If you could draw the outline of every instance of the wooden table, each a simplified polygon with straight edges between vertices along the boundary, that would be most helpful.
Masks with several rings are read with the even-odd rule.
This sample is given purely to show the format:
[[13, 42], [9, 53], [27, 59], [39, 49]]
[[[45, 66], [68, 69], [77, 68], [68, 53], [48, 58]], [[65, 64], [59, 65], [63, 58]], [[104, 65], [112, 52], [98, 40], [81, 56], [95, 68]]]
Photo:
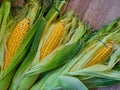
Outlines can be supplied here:
[[[76, 13], [76, 15], [80, 17], [83, 22], [85, 23], [89, 21], [90, 22], [92, 27], [95, 29], [97, 29], [106, 24], [110, 22], [119, 16], [120, 16], [120, 0], [68, 0], [68, 2], [65, 7], [65, 8], [67, 11], [72, 10]], [[113, 86], [104, 88], [94, 89], [92, 90], [120, 90], [120, 85], [115, 85]], [[17, 4], [15, 5], [19, 4], [20, 7], [23, 3], [23, 0], [16, 0], [20, 2], [14, 4]]]

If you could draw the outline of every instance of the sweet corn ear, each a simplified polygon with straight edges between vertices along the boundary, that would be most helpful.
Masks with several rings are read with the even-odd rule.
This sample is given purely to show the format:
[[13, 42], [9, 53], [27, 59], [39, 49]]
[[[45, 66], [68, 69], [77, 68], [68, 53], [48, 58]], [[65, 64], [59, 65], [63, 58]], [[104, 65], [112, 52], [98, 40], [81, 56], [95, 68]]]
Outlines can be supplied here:
[[104, 45], [100, 47], [100, 48], [90, 60], [84, 67], [85, 68], [99, 63], [104, 61], [110, 54], [112, 50], [113, 47], [111, 43], [106, 43], [106, 46], [104, 46]]
[[24, 37], [27, 32], [29, 28], [29, 19], [24, 18], [26, 19], [24, 19], [18, 23], [12, 32], [7, 42], [7, 46], [6, 44], [7, 48], [4, 59], [4, 63], [3, 70], [5, 70], [8, 66], [11, 60], [11, 59], [13, 56], [15, 52], [19, 46]]
[[59, 44], [63, 36], [65, 28], [64, 23], [64, 21], [62, 20], [55, 24], [54, 28], [53, 26], [53, 29], [49, 36], [43, 45], [41, 49], [40, 60], [42, 59], [54, 50]]

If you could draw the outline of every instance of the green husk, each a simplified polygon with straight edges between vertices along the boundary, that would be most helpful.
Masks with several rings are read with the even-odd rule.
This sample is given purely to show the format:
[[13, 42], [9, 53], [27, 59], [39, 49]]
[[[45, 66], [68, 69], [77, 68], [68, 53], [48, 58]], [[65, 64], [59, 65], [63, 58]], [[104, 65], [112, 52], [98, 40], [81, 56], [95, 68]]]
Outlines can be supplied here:
[[[35, 51], [37, 51], [37, 44], [36, 44], [36, 39], [33, 45], [33, 49], [30, 52], [23, 63], [22, 64], [15, 75], [14, 79], [13, 79], [13, 82], [10, 88], [11, 90], [16, 90], [17, 86], [19, 84], [20, 79], [22, 79], [22, 77], [24, 76], [24, 73], [26, 72], [26, 70], [28, 70], [29, 67], [30, 67], [30, 64], [31, 64], [35, 54]], [[52, 20], [51, 19], [52, 18], [54, 19], [53, 16], [52, 16], [54, 13], [52, 15], [48, 12], [48, 14], [50, 14], [51, 17], [50, 19], [50, 21], [48, 20], [48, 22], [47, 23], [50, 23]], [[56, 17], [56, 15], [58, 15], [58, 12], [54, 10], [52, 7], [53, 10], [55, 13], [54, 17]], [[40, 39], [40, 38], [37, 38], [38, 42], [40, 41], [38, 39]], [[29, 88], [29, 87], [32, 83], [27, 85], [29, 85], [28, 88]], [[36, 48], [35, 47], [34, 44], [36, 44]], [[42, 12], [44, 14], [44, 11]], [[42, 27], [45, 25], [42, 25]], [[33, 52], [34, 52], [34, 55], [33, 55]], [[21, 76], [21, 73], [23, 76]], [[61, 5], [63, 5], [63, 3]], [[59, 8], [61, 8], [61, 6]], [[43, 24], [45, 23], [43, 22]], [[30, 58], [32, 56], [32, 58]], [[28, 63], [28, 61], [30, 62]], [[32, 81], [34, 83], [34, 81]], [[29, 58], [30, 58], [30, 61]], [[33, 50], [33, 49], [35, 49]], [[51, 9], [50, 9], [51, 10]], [[40, 12], [41, 13], [41, 12]], [[40, 32], [39, 32], [40, 33]], [[36, 36], [37, 37], [37, 36]], [[17, 83], [17, 84], [16, 84]], [[27, 83], [26, 83], [27, 84]]]
[[[56, 69], [54, 73], [54, 70], [51, 75], [51, 71], [49, 74], [48, 72], [46, 76], [45, 74], [45, 78], [44, 76], [37, 84], [33, 85], [34, 86], [30, 89], [33, 90], [37, 90], [42, 89], [40, 90], [44, 89], [42, 90], [47, 89], [52, 89], [56, 87], [56, 85], [57, 85], [59, 84], [55, 82], [58, 81], [58, 76], [65, 72], [66, 72], [70, 69], [67, 67], [69, 65], [65, 65], [61, 67], [61, 68], [57, 70]], [[70, 62], [70, 58], [69, 60], [68, 64]], [[70, 43], [68, 42], [68, 44], [72, 44]], [[81, 40], [83, 38], [79, 39]], [[81, 49], [77, 50], [80, 51], [80, 50]], [[81, 36], [82, 37], [84, 34]], [[79, 35], [78, 37], [80, 38]], [[79, 41], [81, 42], [83, 41], [81, 41]], [[82, 33], [82, 32], [81, 31], [81, 33]], [[77, 43], [77, 40], [76, 41]], [[74, 41], [73, 40], [73, 42], [74, 42]], [[81, 48], [82, 48], [82, 47], [81, 46]], [[74, 60], [73, 59], [73, 61], [74, 61]], [[53, 79], [53, 77], [54, 77], [54, 78]], [[52, 84], [51, 85], [51, 83], [52, 83]], [[39, 86], [40, 86], [40, 87], [39, 88]]]
[[[48, 88], [50, 84], [50, 87], [52, 85], [53, 85], [52, 81], [56, 80], [56, 76], [57, 76], [62, 72], [64, 68], [63, 68], [56, 73], [54, 70], [47, 73], [46, 74], [45, 76], [40, 79], [39, 80], [39, 81], [34, 84], [31, 88], [30, 90], [36, 90], [43, 89], [44, 85], [47, 85], [44, 83], [51, 80], [48, 79], [52, 76], [53, 76], [53, 72], [54, 73], [54, 77], [51, 81], [52, 84], [49, 83], [49, 84], [47, 84]], [[47, 89], [47, 88], [46, 87], [46, 89]], [[51, 88], [49, 88], [49, 89], [50, 89]]]
[[[54, 51], [49, 55], [47, 55], [49, 56], [45, 58], [36, 65], [31, 67], [31, 69], [25, 74], [28, 75], [33, 75], [42, 73], [46, 71], [48, 71], [61, 65], [67, 62], [69, 62], [67, 61], [71, 58], [79, 51], [83, 44], [82, 42], [75, 42], [75, 43], [68, 45], [70, 44], [63, 46], [59, 47], [58, 49]], [[49, 58], [49, 62], [48, 60]]]
[[20, 67], [17, 71], [14, 77], [11, 85], [10, 90], [16, 90], [17, 86], [18, 86], [20, 81], [21, 81], [22, 77], [21, 74], [22, 76], [25, 72], [25, 69], [27, 69], [31, 63], [35, 56], [38, 46], [41, 35], [44, 29], [45, 23], [46, 22], [44, 18], [42, 18], [39, 20], [39, 24], [36, 26], [38, 26], [37, 29], [34, 39], [34, 41], [33, 41], [31, 49], [29, 53], [25, 59], [24, 60]]
[[[4, 90], [4, 88], [8, 88], [8, 87], [14, 74], [13, 73], [10, 77], [9, 76], [10, 74], [10, 72], [15, 72], [18, 66], [24, 59], [27, 53], [28, 52], [31, 45], [32, 39], [36, 31], [38, 23], [37, 25], [36, 23], [32, 26], [31, 26], [30, 30], [28, 32], [25, 36], [22, 42], [19, 47], [16, 51], [11, 61], [11, 62], [5, 71], [1, 73], [0, 80], [0, 88], [2, 88], [2, 90]], [[31, 8], [29, 4], [29, 8], [26, 8], [26, 6], [23, 10], [23, 12], [10, 21], [8, 27], [7, 27], [8, 29], [10, 25], [10, 28], [5, 34], [6, 37], [4, 38], [7, 39], [15, 25], [11, 25], [15, 23], [14, 21], [16, 20], [16, 17], [21, 17], [21, 19], [26, 17], [24, 17], [24, 16], [29, 14], [30, 16], [29, 12], [28, 12], [30, 8], [31, 10], [34, 9], [35, 11], [35, 7], [37, 9], [36, 7], [38, 7], [38, 6], [32, 7]], [[34, 15], [33, 19], [31, 20], [35, 19], [37, 11], [37, 10], [35, 12], [31, 14], [33, 16]], [[38, 2], [35, 2], [32, 4], [36, 3]], [[23, 16], [19, 16], [22, 14]], [[8, 85], [6, 86], [6, 82]], [[17, 21], [19, 21], [18, 19]], [[8, 80], [8, 76], [9, 78]]]
[[[0, 70], [1, 70], [3, 63], [4, 56], [5, 48], [4, 44], [5, 45], [4, 41], [5, 43], [4, 38], [5, 28], [6, 28], [9, 16], [10, 12], [11, 5], [10, 1], [8, 1], [6, 0], [2, 5], [0, 9]], [[0, 73], [1, 75], [1, 71]]]
[[102, 37], [107, 35], [111, 32], [116, 30], [116, 29], [120, 27], [119, 25], [120, 21], [120, 17], [118, 17], [118, 18], [114, 20], [108, 24], [103, 26], [103, 27], [98, 30], [96, 31], [98, 32], [95, 32], [93, 37], [87, 42], [86, 41], [86, 45], [87, 43], [91, 43], [91, 41], [95, 40], [96, 42], [96, 39], [100, 39], [98, 40], [102, 39]]
[[80, 42], [75, 42], [77, 43], [74, 43], [70, 45], [68, 45], [61, 47], [52, 53], [47, 57], [43, 59], [45, 60], [40, 61], [37, 65], [33, 66], [34, 67], [30, 69], [23, 78], [20, 84], [19, 85], [19, 90], [26, 89], [28, 88], [22, 88], [26, 86], [23, 85], [30, 85], [31, 81], [33, 82], [39, 75], [40, 74], [47, 71], [51, 70], [67, 62], [68, 59], [75, 55], [77, 51], [80, 50], [82, 44], [78, 43]]
[[[86, 42], [85, 47], [72, 59], [66, 64], [58, 69], [48, 73], [34, 85], [33, 86], [31, 89], [32, 90], [47, 89], [51, 89], [55, 88], [56, 89], [59, 84], [59, 77], [62, 75], [66, 75], [64, 76], [70, 75], [76, 77], [81, 80], [84, 81], [90, 80], [91, 78], [96, 77], [103, 78], [103, 77], [107, 79], [107, 80], [102, 82], [100, 82], [96, 85], [94, 83], [95, 83], [93, 80], [93, 85], [94, 86], [90, 85], [93, 87], [97, 86], [101, 86], [103, 82], [106, 82], [108, 80], [112, 80], [111, 81], [108, 85], [112, 84], [118, 81], [115, 80], [119, 80], [119, 71], [113, 70], [109, 70], [115, 66], [115, 65], [119, 60], [119, 45], [118, 47], [119, 43], [120, 45], [118, 37], [120, 37], [118, 31], [119, 33], [119, 21], [118, 19], [114, 21], [102, 28], [100, 32], [99, 30], [91, 39]], [[113, 42], [114, 46], [114, 51], [111, 57], [113, 57], [110, 59], [109, 57], [110, 62], [108, 62], [108, 61], [103, 64], [98, 64], [87, 68], [83, 68], [83, 67], [86, 63], [88, 59], [88, 62], [91, 57], [101, 45], [102, 45], [108, 40], [109, 40]], [[100, 41], [96, 39], [99, 38], [100, 38]], [[92, 50], [90, 49], [93, 48]], [[87, 57], [89, 56], [90, 58]], [[117, 23], [117, 27], [116, 25]], [[52, 82], [52, 86], [51, 84]], [[88, 83], [90, 84], [92, 83]], [[40, 84], [40, 88], [39, 86]], [[69, 84], [69, 81], [68, 82]], [[88, 84], [87, 85], [88, 87]]]
[[[113, 41], [114, 43], [113, 52], [110, 57], [108, 62], [106, 64], [105, 62], [105, 66], [103, 62], [103, 65], [98, 65], [100, 64], [93, 66], [89, 67], [84, 69], [83, 67], [86, 63], [87, 62], [90, 60], [85, 57], [87, 54], [87, 57], [90, 56], [91, 58], [92, 53], [92, 49], [89, 54], [88, 52], [85, 56], [84, 54], [83, 58], [80, 57], [80, 59], [77, 63], [77, 64], [74, 65], [70, 71], [70, 73], [75, 73], [74, 74], [75, 75], [77, 75], [77, 73], [83, 74], [80, 72], [88, 72], [97, 71], [101, 71], [102, 70], [103, 71], [112, 69], [117, 62], [119, 61], [120, 56], [119, 52], [120, 54], [120, 48], [119, 50], [120, 47], [115, 45], [118, 43], [115, 43], [114, 41], [116, 37], [118, 40], [118, 36], [119, 34], [120, 36], [119, 32], [117, 35], [116, 30], [115, 32], [108, 35], [104, 38], [103, 37], [102, 43], [104, 39], [105, 41], [105, 39], [110, 41], [110, 39], [112, 43]], [[97, 47], [94, 47], [93, 51], [97, 48], [100, 46], [95, 46]], [[80, 65], [79, 66], [79, 67], [76, 66]], [[96, 68], [99, 67], [101, 68]], [[72, 74], [70, 74], [72, 75], [74, 75]], [[119, 40], [118, 41], [119, 43]]]
[[86, 86], [77, 78], [68, 76], [61, 76], [60, 75], [58, 83], [59, 81], [60, 85], [63, 89], [64, 90], [88, 90]]
[[94, 88], [103, 87], [110, 86], [116, 84], [120, 83], [119, 82], [119, 80], [116, 80], [104, 78], [92, 77], [94, 78], [92, 78], [85, 80], [81, 81], [89, 88]]
[[[11, 82], [13, 76], [16, 70], [16, 68], [12, 70], [5, 76], [2, 76], [4, 73], [1, 74], [0, 79], [0, 89], [3, 90], [7, 90]], [[27, 49], [24, 49], [22, 55], [21, 53], [22, 57], [21, 59], [24, 60], [24, 58], [29, 49], [31, 42], [31, 40], [28, 45], [25, 47]], [[23, 55], [24, 55], [24, 56], [23, 57]]]
[[39, 11], [38, 9], [41, 9], [41, 7], [38, 1], [39, 0], [30, 0], [30, 4], [32, 5], [30, 8], [30, 10], [28, 14], [27, 15], [28, 18], [30, 18], [30, 26], [34, 23], [36, 16]]
[[[78, 40], [85, 34], [81, 32], [79, 39], [77, 39], [74, 41], [69, 43], [69, 42], [65, 44], [62, 45], [62, 44], [58, 47], [51, 53], [44, 58], [39, 62], [37, 62], [35, 63], [34, 61], [30, 68], [26, 73], [21, 82], [18, 89], [20, 90], [25, 89], [29, 89], [31, 85], [31, 82], [35, 83], [33, 82], [36, 81], [40, 74], [51, 70], [60, 66], [68, 62], [70, 58], [71, 58], [82, 48], [83, 42]], [[37, 54], [37, 60], [39, 60], [39, 56], [40, 54], [39, 55], [40, 50]], [[83, 32], [85, 32], [85, 29], [81, 28], [83, 29]], [[26, 85], [29, 87], [24, 86]]]
[[1, 4], [0, 11], [0, 28], [3, 20], [3, 15], [4, 17], [3, 13], [4, 9], [4, 4]]
[[[10, 72], [10, 70], [12, 70], [16, 65], [15, 63], [18, 63], [19, 62], [20, 63], [20, 61], [18, 60], [15, 61], [15, 58], [17, 59], [16, 57], [18, 57], [17, 55], [19, 54], [22, 53], [22, 50], [24, 50], [28, 43], [30, 42], [30, 40], [31, 40], [35, 32], [35, 29], [36, 29], [35, 25], [34, 26], [30, 28], [30, 29], [21, 43], [20, 46], [16, 51], [15, 55], [13, 56], [12, 60], [11, 60], [12, 62], [10, 63], [10, 65], [8, 66], [8, 68], [3, 72], [6, 73], [6, 74], [4, 74], [5, 75]], [[20, 56], [22, 57], [24, 57], [22, 56], [23, 54], [20, 55], [18, 59], [20, 59]], [[34, 14], [36, 16], [36, 13], [37, 13], [35, 10]], [[29, 9], [27, 9], [27, 11], [25, 11], [25, 14]], [[12, 65], [11, 63], [14, 63], [13, 66]], [[34, 7], [30, 8], [31, 9], [33, 8], [34, 9]], [[9, 68], [10, 66], [11, 68]], [[33, 3], [34, 4], [35, 2]], [[14, 62], [16, 62], [14, 63]], [[37, 2], [36, 2], [37, 3]], [[29, 7], [30, 7], [30, 6]], [[15, 17], [16, 18], [16, 17]], [[24, 17], [25, 18], [25, 17]], [[9, 32], [9, 31], [8, 31]]]
[[4, 55], [5, 49], [3, 39], [2, 42], [0, 44], [0, 72], [1, 74], [1, 70], [3, 65]]
[[13, 76], [15, 72], [15, 71], [16, 70], [12, 71], [5, 77], [0, 80], [0, 90], [8, 90], [8, 88], [11, 82]]
[[[35, 84], [37, 87], [34, 88], [39, 88], [39, 89], [52, 89], [59, 85], [59, 82], [56, 83], [56, 81], [58, 81], [58, 77], [59, 77], [59, 75], [62, 75], [63, 72], [65, 71], [66, 66], [64, 66], [62, 68], [59, 68], [57, 70], [54, 70], [50, 76], [47, 79], [44, 83], [42, 83], [41, 87], [38, 87], [38, 85], [40, 85], [41, 84], [41, 82], [43, 79], [46, 78], [46, 74], [44, 78], [43, 78], [38, 82], [38, 85]], [[49, 82], [51, 82], [52, 83], [52, 85]], [[51, 72], [47, 74], [50, 74]], [[55, 77], [53, 78], [53, 77]], [[34, 86], [33, 87], [34, 87]], [[46, 87], [47, 86], [47, 87]]]
[[28, 55], [26, 57], [23, 62], [20, 66], [15, 74], [9, 89], [12, 90], [16, 90], [17, 87], [20, 81], [23, 76], [20, 75], [24, 75], [24, 74], [26, 70], [32, 62], [33, 59], [36, 53], [37, 49], [41, 36], [42, 33], [44, 29], [43, 29], [45, 25], [46, 21], [42, 16], [45, 8], [43, 5], [42, 10], [41, 9], [38, 17], [38, 20], [36, 22], [36, 26], [34, 26], [38, 28], [36, 28], [36, 32], [32, 45]]
[[[30, 41], [33, 37], [36, 31], [38, 23], [35, 23], [30, 29], [23, 40], [21, 45], [20, 46], [17, 50], [11, 61], [12, 61], [6, 70], [4, 71], [3, 76], [4, 76], [10, 72], [12, 70], [21, 62], [21, 58], [24, 56], [23, 52], [28, 44], [29, 44]], [[17, 59], [17, 60], [16, 61], [16, 59]]]
[[15, 17], [14, 15], [12, 19], [10, 19], [10, 21], [8, 23], [7, 27], [6, 25], [5, 35], [6, 41], [8, 39], [10, 34], [13, 30], [13, 29], [19, 22], [25, 18], [29, 18], [30, 20], [30, 29], [33, 23], [34, 24], [36, 16], [36, 15], [39, 11], [41, 7], [40, 6], [38, 1], [34, 0], [32, 1], [31, 1], [24, 6], [17, 14]]
[[[87, 87], [91, 88], [98, 87], [103, 87], [110, 86], [115, 84], [119, 84], [120, 82], [119, 80], [110, 79], [106, 78], [102, 77], [104, 78], [98, 77], [93, 77], [95, 78], [86, 79], [88, 80], [83, 80], [83, 81], [87, 86]], [[114, 68], [113, 66], [113, 70], [115, 70], [119, 71], [120, 69], [120, 65], [118, 63], [117, 66], [116, 64]], [[93, 80], [92, 81], [92, 79], [93, 79]], [[91, 85], [91, 83], [92, 83], [92, 84]]]
[[6, 1], [3, 2], [0, 9], [0, 75], [2, 71], [1, 72], [2, 69], [4, 57], [5, 49], [5, 36], [4, 38], [5, 33], [5, 29], [7, 25], [8, 20], [9, 22], [9, 18], [11, 7], [11, 2], [6, 0]]
[[72, 43], [79, 40], [84, 34], [86, 32], [85, 27], [81, 21], [79, 21], [78, 24], [79, 26], [78, 27], [75, 31], [75, 32], [71, 38], [69, 42], [69, 43], [73, 42]]
[[[47, 13], [45, 17], [46, 21], [47, 21], [46, 26], [43, 33], [42, 37], [41, 42], [43, 41], [46, 35], [47, 32], [48, 34], [49, 30], [49, 29], [51, 25], [56, 18], [61, 12], [56, 11], [56, 9], [53, 7], [51, 7], [51, 8], [48, 13]], [[58, 7], [58, 10], [61, 10], [62, 6], [66, 3], [65, 2], [64, 0], [59, 3], [55, 3], [53, 4], [57, 9]]]

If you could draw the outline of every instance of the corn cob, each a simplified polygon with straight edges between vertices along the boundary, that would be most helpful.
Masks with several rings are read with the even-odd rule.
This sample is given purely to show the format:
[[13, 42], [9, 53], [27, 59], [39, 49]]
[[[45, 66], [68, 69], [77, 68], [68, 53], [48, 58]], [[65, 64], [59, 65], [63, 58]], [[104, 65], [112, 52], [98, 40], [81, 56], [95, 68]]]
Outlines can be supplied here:
[[40, 61], [42, 59], [54, 50], [59, 44], [63, 36], [65, 27], [64, 25], [64, 21], [62, 19], [60, 22], [56, 23], [54, 27], [53, 28], [53, 29], [45, 43], [43, 45], [41, 49]]
[[107, 60], [106, 59], [110, 54], [112, 50], [113, 47], [111, 43], [106, 43], [106, 46], [104, 45], [100, 47], [100, 48], [95, 54], [84, 67], [85, 68], [99, 63], [103, 61], [103, 60]]
[[13, 56], [15, 52], [19, 46], [22, 40], [27, 32], [29, 28], [29, 19], [25, 19], [27, 18], [24, 19], [17, 24], [10, 36], [7, 42], [7, 50], [5, 54], [4, 64], [3, 69], [3, 71], [7, 68], [9, 64], [11, 59]]

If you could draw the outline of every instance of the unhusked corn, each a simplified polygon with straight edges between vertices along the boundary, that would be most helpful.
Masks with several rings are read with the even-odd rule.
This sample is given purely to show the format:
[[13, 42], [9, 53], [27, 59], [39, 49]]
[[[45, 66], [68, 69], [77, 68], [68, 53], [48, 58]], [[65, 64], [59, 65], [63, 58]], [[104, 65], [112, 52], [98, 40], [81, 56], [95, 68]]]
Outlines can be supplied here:
[[7, 46], [7, 48], [4, 59], [4, 63], [3, 70], [5, 70], [8, 66], [15, 52], [19, 46], [24, 37], [28, 30], [30, 25], [29, 26], [30, 20], [26, 18], [24, 19], [18, 23], [12, 32], [7, 42], [6, 48]]
[[84, 67], [85, 68], [99, 63], [104, 61], [110, 54], [112, 50], [113, 47], [111, 43], [106, 43], [106, 46], [104, 45], [100, 47], [100, 48], [90, 60]]
[[53, 26], [53, 29], [49, 36], [43, 45], [41, 49], [40, 60], [42, 59], [54, 50], [59, 44], [63, 36], [65, 28], [64, 23], [64, 21], [62, 20], [55, 24], [54, 28]]

